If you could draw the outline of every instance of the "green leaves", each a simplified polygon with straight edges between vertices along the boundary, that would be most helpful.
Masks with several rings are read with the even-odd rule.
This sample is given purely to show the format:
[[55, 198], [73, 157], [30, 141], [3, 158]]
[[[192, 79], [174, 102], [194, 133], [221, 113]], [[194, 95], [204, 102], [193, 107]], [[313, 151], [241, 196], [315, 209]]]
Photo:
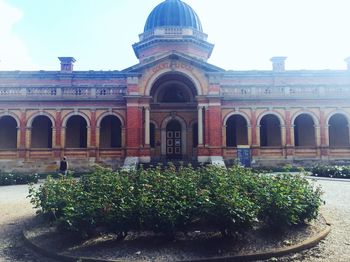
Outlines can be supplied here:
[[179, 231], [188, 231], [199, 225], [220, 231], [225, 236], [231, 236], [252, 226], [258, 220], [269, 225], [277, 226], [294, 225], [316, 217], [321, 203], [320, 190], [311, 186], [303, 177], [288, 175], [269, 176], [252, 174], [251, 170], [240, 167], [233, 167], [227, 170], [216, 166], [203, 167], [196, 170], [191, 167], [181, 167], [177, 170], [172, 166], [164, 169], [158, 167], [146, 170], [142, 169], [126, 171], [113, 171], [109, 169], [98, 168], [92, 173], [83, 177], [78, 181], [71, 178], [62, 177], [57, 180], [50, 178], [37, 190], [31, 188], [29, 196], [34, 206], [41, 208], [41, 212], [45, 214], [63, 228], [76, 232], [84, 236], [89, 236], [102, 228], [105, 232], [113, 232], [124, 237], [129, 230], [149, 230], [166, 234], [171, 238]]

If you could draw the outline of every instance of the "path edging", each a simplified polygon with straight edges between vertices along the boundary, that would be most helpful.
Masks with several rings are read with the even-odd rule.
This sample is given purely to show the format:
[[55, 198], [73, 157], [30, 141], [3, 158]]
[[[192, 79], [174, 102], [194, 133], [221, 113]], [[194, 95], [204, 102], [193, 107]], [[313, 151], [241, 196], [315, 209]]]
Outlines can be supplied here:
[[[308, 249], [315, 246], [329, 234], [331, 230], [331, 225], [324, 216], [326, 223], [326, 228], [316, 235], [309, 238], [299, 243], [290, 246], [267, 251], [233, 256], [219, 257], [213, 257], [201, 259], [189, 260], [184, 260], [179, 262], [223, 262], [248, 261], [261, 260], [268, 259], [274, 257], [280, 257], [289, 254], [299, 252], [303, 250]], [[61, 261], [74, 262], [125, 262], [125, 260], [112, 260], [72, 256], [60, 254], [46, 249], [36, 244], [27, 237], [26, 230], [22, 229], [22, 236], [26, 245], [30, 248], [39, 253], [47, 257]]]

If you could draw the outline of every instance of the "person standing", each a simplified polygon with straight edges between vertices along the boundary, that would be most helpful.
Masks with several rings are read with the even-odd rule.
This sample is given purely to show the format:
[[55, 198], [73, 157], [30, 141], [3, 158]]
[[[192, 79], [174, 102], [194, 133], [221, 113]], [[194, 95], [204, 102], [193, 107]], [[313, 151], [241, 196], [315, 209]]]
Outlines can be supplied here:
[[65, 176], [67, 176], [68, 170], [68, 163], [66, 157], [63, 157], [61, 161], [60, 160], [59, 172]]

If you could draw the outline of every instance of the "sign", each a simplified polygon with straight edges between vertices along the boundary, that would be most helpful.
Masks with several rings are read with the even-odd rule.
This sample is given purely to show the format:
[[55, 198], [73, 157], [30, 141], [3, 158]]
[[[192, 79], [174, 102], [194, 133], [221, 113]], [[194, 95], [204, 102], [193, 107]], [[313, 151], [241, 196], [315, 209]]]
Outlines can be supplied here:
[[240, 166], [241, 165], [245, 167], [250, 167], [251, 165], [251, 150], [249, 146], [237, 146], [237, 155]]

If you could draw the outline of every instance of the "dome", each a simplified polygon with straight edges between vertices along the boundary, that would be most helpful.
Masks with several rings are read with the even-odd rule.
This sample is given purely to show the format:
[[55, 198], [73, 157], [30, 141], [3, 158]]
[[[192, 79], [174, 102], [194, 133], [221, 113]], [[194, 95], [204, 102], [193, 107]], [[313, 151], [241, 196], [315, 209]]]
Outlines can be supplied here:
[[198, 16], [192, 8], [188, 5], [180, 0], [166, 0], [154, 8], [148, 17], [144, 28], [144, 32], [152, 30], [158, 27], [189, 27], [197, 30], [202, 32], [202, 26]]

